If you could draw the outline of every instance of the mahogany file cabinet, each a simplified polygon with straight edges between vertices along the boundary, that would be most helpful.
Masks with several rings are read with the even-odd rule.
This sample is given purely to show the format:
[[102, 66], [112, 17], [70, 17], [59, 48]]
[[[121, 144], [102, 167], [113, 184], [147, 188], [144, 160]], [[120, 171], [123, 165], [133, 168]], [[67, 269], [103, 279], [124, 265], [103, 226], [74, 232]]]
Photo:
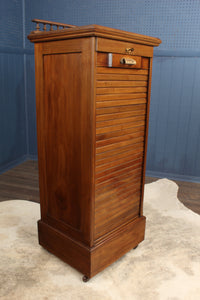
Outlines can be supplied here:
[[[38, 20], [34, 20], [37, 24], [37, 30], [31, 33], [28, 38], [35, 43], [36, 99], [38, 150], [41, 218], [38, 222], [39, 244], [84, 274], [85, 281], [93, 276], [115, 261], [128, 251], [135, 247], [144, 239], [145, 227], [145, 218], [143, 214], [143, 199], [148, 127], [153, 46], [158, 46], [161, 41], [155, 38], [95, 25], [77, 27], [69, 25]], [[39, 31], [39, 23], [44, 23], [44, 31]], [[49, 23], [51, 30], [45, 31]]]

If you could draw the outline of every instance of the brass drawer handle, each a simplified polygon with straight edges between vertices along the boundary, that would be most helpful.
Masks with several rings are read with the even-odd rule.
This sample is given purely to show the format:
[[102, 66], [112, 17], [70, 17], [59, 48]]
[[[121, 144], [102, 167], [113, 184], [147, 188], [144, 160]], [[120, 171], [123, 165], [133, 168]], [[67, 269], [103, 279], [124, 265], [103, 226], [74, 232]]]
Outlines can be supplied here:
[[135, 48], [127, 48], [125, 49], [126, 53], [131, 54], [133, 53], [134, 49]]
[[136, 60], [135, 60], [131, 58], [127, 58], [123, 57], [122, 59], [121, 57], [120, 63], [123, 64], [132, 65], [136, 65]]

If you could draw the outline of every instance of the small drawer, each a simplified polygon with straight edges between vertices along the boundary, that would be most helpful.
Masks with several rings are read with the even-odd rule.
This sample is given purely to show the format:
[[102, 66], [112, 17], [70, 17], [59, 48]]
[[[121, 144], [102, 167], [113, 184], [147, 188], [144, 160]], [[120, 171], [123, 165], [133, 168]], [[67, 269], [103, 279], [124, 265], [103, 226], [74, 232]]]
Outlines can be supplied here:
[[127, 55], [112, 53], [98, 53], [97, 56], [97, 66], [115, 68], [119, 68], [140, 69], [141, 67], [141, 57], [139, 56], [135, 56]]
[[98, 52], [115, 53], [128, 55], [139, 56], [148, 57], [152, 57], [153, 55], [153, 47], [151, 46], [141, 44], [126, 42], [114, 40], [103, 38], [98, 37], [96, 41], [96, 51]]

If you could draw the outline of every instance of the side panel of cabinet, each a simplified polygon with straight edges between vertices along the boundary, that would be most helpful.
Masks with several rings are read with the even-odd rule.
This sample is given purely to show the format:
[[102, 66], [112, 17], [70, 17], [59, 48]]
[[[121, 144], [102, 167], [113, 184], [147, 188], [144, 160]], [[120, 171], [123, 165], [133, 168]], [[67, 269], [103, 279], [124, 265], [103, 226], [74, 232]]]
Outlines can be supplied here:
[[58, 41], [35, 45], [36, 49], [36, 80], [38, 147], [40, 186], [41, 209], [41, 213], [43, 221], [73, 238], [91, 245], [93, 234], [92, 230], [93, 210], [93, 182], [94, 150], [93, 133], [94, 129], [93, 84], [93, 72], [94, 38], [80, 39], [68, 41]]

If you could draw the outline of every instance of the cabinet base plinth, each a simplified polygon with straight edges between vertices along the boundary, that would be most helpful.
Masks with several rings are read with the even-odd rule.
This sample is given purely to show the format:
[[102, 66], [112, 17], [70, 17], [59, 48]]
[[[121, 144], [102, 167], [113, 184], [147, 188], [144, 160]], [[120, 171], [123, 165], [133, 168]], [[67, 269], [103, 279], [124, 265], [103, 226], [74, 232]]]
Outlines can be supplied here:
[[68, 236], [40, 220], [38, 224], [39, 244], [47, 250], [85, 275], [89, 279], [98, 273], [135, 247], [144, 239], [145, 225], [145, 217], [138, 217], [132, 221], [117, 230], [106, 236], [106, 238], [98, 241], [96, 245], [90, 248], [90, 247], [72, 239]]

